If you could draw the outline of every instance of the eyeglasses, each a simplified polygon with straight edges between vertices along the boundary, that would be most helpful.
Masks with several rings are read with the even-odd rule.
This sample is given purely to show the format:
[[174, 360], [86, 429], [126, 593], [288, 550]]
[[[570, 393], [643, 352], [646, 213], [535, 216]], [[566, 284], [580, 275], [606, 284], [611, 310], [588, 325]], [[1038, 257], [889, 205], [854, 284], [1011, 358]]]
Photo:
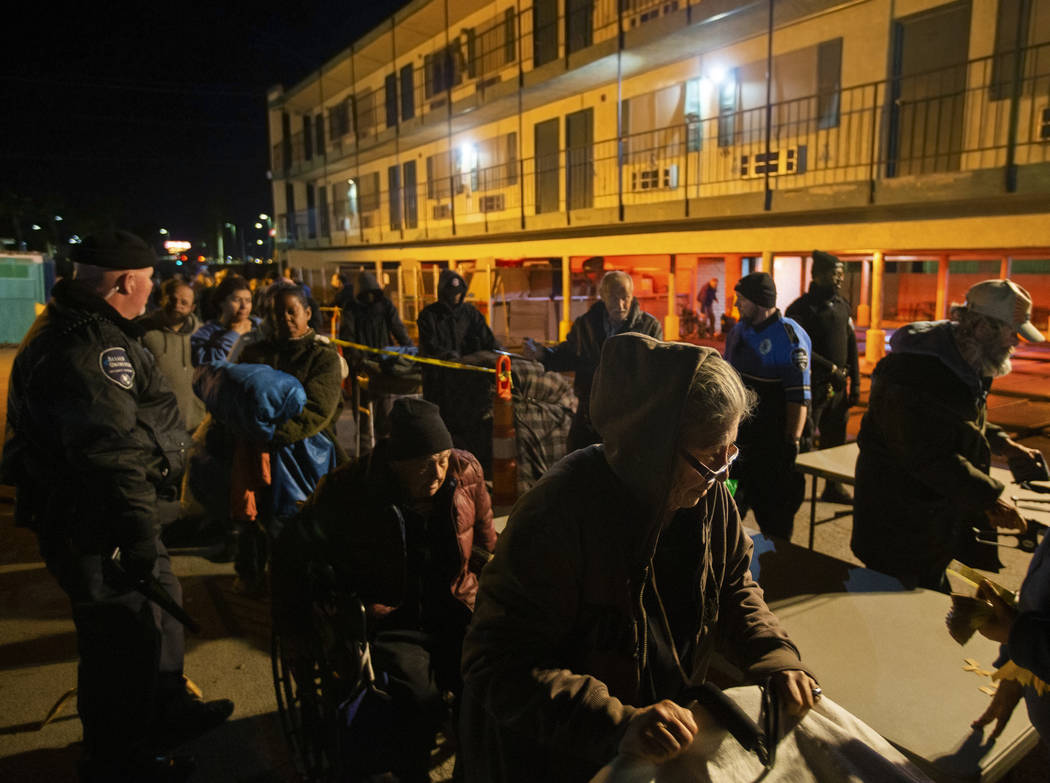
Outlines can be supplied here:
[[681, 453], [686, 462], [709, 483], [720, 482], [725, 482], [728, 477], [729, 468], [739, 456], [739, 449], [734, 442], [726, 448], [726, 459], [722, 466], [715, 470], [710, 468], [689, 453], [686, 449], [681, 449]]

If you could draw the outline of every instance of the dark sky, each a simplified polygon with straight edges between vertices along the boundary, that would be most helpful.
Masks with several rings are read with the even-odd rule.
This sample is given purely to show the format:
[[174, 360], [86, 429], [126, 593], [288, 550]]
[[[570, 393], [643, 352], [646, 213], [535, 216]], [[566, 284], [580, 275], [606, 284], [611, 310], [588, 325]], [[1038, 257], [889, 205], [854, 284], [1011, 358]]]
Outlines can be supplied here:
[[[18, 24], [8, 26], [0, 51], [0, 79], [4, 118], [0, 152], [0, 237], [14, 237], [12, 214], [21, 212], [24, 236], [33, 245], [32, 222], [65, 235], [74, 228], [82, 232], [109, 223], [147, 234], [166, 227], [173, 237], [213, 245], [215, 224], [224, 220], [250, 227], [259, 212], [271, 212], [265, 94], [273, 84], [293, 85], [403, 5], [407, 0], [326, 0], [304, 3], [107, 3], [67, 5], [31, 0], [19, 3]], [[46, 220], [52, 212], [65, 220], [49, 226]]]

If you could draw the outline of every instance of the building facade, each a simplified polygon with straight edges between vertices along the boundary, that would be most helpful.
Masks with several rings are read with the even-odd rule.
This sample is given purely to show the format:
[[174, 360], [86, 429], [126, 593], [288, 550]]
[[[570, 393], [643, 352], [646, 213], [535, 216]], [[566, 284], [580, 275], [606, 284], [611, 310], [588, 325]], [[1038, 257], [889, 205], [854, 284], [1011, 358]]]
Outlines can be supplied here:
[[472, 274], [472, 292], [486, 310], [497, 334], [523, 332], [554, 340], [583, 306], [601, 269], [627, 269], [647, 310], [665, 319], [667, 336], [675, 336], [700, 287], [715, 277], [722, 308], [738, 276], [760, 268], [774, 273], [785, 305], [806, 288], [810, 250], [825, 249], [847, 260], [849, 294], [864, 326], [942, 316], [973, 280], [1008, 275], [1032, 290], [1044, 329], [1050, 304], [1050, 0], [737, 0], [415, 0], [298, 85], [268, 94], [277, 245], [290, 265], [327, 272], [370, 265], [383, 273], [408, 320], [431, 297], [438, 268], [451, 265]]

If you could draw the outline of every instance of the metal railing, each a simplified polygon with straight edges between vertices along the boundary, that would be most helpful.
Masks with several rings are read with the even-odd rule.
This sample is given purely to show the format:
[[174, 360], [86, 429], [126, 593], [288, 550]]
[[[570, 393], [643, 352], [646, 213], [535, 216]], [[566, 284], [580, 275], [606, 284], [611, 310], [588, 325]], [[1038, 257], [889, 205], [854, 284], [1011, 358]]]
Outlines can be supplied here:
[[[333, 243], [447, 236], [460, 228], [488, 232], [520, 229], [530, 217], [557, 213], [557, 218], [544, 217], [544, 227], [572, 223], [574, 212], [584, 209], [609, 209], [605, 223], [632, 219], [632, 207], [660, 207], [654, 218], [702, 215], [705, 198], [866, 182], [872, 194], [884, 183], [903, 178], [1050, 163], [1050, 44], [1026, 49], [1022, 79], [1004, 86], [993, 56], [949, 68], [861, 85], [826, 93], [699, 118], [551, 154], [492, 164], [481, 158], [470, 170], [454, 170], [463, 160], [453, 155], [453, 172], [430, 184], [422, 176], [414, 189], [371, 193], [365, 208], [350, 201], [332, 202], [329, 224]], [[378, 170], [380, 184], [388, 181], [385, 172]]]

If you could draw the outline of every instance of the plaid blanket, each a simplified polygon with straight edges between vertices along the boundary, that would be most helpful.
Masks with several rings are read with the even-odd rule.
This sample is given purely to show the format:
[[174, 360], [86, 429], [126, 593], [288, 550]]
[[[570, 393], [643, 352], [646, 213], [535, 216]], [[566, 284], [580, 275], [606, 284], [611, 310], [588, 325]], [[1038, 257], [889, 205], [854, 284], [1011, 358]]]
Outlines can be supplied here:
[[[520, 494], [535, 484], [549, 468], [565, 454], [568, 433], [577, 402], [569, 381], [560, 373], [546, 372], [541, 363], [511, 356], [512, 390], [518, 454], [518, 490]], [[424, 370], [424, 397], [436, 403], [457, 447], [470, 451], [481, 462], [487, 478], [491, 478], [492, 460], [492, 401], [495, 389], [495, 376], [452, 369], [428, 366]], [[458, 360], [464, 363], [495, 368], [499, 355], [493, 352], [479, 352]]]

